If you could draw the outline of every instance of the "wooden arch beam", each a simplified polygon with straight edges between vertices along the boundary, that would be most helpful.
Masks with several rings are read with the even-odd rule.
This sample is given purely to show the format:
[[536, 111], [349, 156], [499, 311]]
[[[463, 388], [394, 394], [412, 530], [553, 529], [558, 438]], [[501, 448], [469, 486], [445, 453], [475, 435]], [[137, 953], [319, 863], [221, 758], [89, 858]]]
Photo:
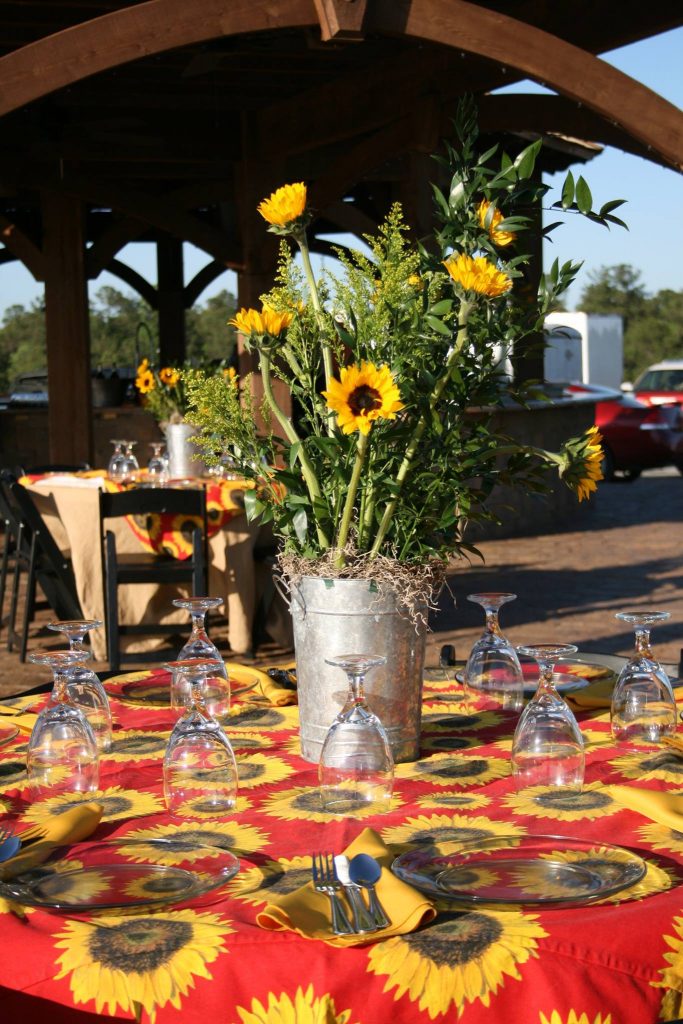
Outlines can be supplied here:
[[184, 292], [184, 300], [185, 308], [189, 308], [194, 304], [205, 289], [218, 277], [229, 269], [224, 263], [214, 260], [206, 265], [185, 285]]
[[45, 262], [42, 250], [37, 246], [31, 240], [15, 223], [0, 213], [0, 240], [12, 254], [24, 264], [37, 281], [45, 281]]
[[157, 310], [159, 304], [158, 293], [157, 289], [140, 274], [128, 265], [117, 259], [112, 259], [105, 270], [126, 283], [136, 291], [148, 304], [152, 309]]
[[[527, 23], [463, 0], [376, 0], [366, 9], [365, 31], [423, 39], [473, 53], [516, 69], [592, 109], [662, 155], [674, 167], [683, 169], [683, 114], [675, 106], [621, 72], [583, 50]], [[94, 74], [146, 56], [190, 44], [241, 33], [306, 26], [319, 23], [313, 0], [200, 0], [189, 6], [185, 0], [149, 0], [97, 18], [34, 42], [0, 58], [0, 116], [67, 85]]]

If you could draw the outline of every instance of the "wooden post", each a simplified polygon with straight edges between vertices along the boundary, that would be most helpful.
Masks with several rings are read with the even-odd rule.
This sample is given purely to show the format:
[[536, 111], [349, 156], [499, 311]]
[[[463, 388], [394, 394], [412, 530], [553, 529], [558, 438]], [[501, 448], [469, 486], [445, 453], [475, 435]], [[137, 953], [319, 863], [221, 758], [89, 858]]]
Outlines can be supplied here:
[[[518, 296], [524, 302], [535, 305], [543, 267], [542, 211], [540, 201], [534, 209], [527, 212], [533, 222], [523, 236], [522, 244], [530, 256], [529, 263], [520, 267], [524, 275], [515, 281], [515, 290]], [[544, 381], [544, 353], [545, 341], [543, 332], [539, 331], [527, 339], [524, 352], [518, 355], [512, 354], [515, 379], [519, 381], [537, 380]], [[536, 170], [536, 174], [540, 176], [540, 171]]]
[[184, 362], [186, 354], [184, 289], [184, 275], [182, 241], [168, 235], [161, 235], [157, 242], [158, 301], [159, 347], [161, 366], [180, 366]]
[[84, 211], [79, 200], [56, 192], [46, 191], [41, 195], [44, 237], [46, 330], [47, 338], [47, 363], [49, 387], [48, 433], [49, 443], [49, 460], [53, 462], [74, 463], [91, 460], [93, 434], [87, 282], [85, 268]]

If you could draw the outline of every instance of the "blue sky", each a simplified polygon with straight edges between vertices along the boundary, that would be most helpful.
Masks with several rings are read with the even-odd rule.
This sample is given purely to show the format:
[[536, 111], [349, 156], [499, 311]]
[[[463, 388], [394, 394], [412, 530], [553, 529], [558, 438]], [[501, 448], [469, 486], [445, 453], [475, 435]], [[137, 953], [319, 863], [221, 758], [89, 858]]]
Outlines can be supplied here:
[[[585, 261], [576, 283], [568, 294], [568, 307], [578, 308], [581, 291], [589, 282], [589, 274], [603, 266], [627, 263], [639, 270], [644, 286], [652, 293], [664, 288], [683, 290], [683, 254], [681, 250], [681, 226], [683, 222], [683, 175], [640, 158], [608, 148], [587, 165], [577, 165], [576, 173], [583, 173], [592, 190], [596, 206], [616, 197], [628, 200], [620, 213], [629, 226], [629, 232], [615, 227], [610, 232], [579, 217], [569, 217], [553, 235], [554, 243], [546, 246], [545, 258], [546, 268], [554, 258]], [[680, 107], [683, 106], [683, 32], [681, 28], [602, 55], [604, 59]], [[17, 262], [0, 267], [0, 316], [8, 306], [16, 304], [28, 305], [42, 295], [43, 287]], [[153, 245], [128, 245], [117, 255], [153, 282], [157, 279]], [[185, 245], [185, 272], [187, 281], [208, 261], [208, 256], [191, 246]], [[226, 272], [201, 295], [200, 303], [225, 287], [235, 292], [235, 276]], [[130, 290], [117, 278], [103, 274], [89, 285], [92, 297], [102, 285], [110, 285], [124, 292]], [[533, 83], [521, 83], [506, 91], [545, 91]], [[564, 177], [564, 173], [547, 179], [554, 188], [559, 188]], [[549, 201], [559, 197], [550, 193]]]

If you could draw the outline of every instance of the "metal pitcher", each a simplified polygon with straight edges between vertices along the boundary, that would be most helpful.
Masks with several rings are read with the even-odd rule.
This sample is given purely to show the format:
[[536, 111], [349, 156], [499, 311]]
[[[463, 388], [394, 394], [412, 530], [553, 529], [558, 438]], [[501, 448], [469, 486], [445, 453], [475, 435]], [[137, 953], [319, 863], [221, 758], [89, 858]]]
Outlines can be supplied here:
[[325, 659], [348, 653], [381, 654], [387, 658], [387, 663], [368, 672], [365, 689], [369, 707], [380, 719], [388, 735], [396, 762], [414, 761], [419, 757], [422, 678], [426, 638], [426, 608], [423, 622], [414, 623], [399, 607], [394, 593], [370, 580], [302, 577], [291, 585], [291, 611], [293, 619], [300, 726], [301, 754], [305, 760], [317, 763], [327, 731], [344, 704], [348, 691], [346, 676], [340, 668], [327, 665]]
[[184, 422], [178, 423], [168, 423], [165, 428], [165, 432], [169, 462], [169, 472], [172, 479], [202, 476], [206, 470], [205, 464], [199, 457], [200, 449], [189, 440], [197, 433], [196, 428]]

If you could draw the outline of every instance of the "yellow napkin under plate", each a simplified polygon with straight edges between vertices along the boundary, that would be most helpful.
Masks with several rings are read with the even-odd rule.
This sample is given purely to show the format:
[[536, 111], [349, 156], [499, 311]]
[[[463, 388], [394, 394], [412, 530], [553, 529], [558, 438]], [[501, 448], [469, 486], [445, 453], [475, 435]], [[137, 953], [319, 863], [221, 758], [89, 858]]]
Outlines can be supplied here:
[[577, 709], [610, 709], [613, 690], [616, 681], [613, 675], [608, 678], [599, 679], [585, 688], [564, 694], [566, 702]]
[[54, 850], [60, 847], [78, 842], [90, 836], [98, 826], [103, 812], [103, 805], [94, 802], [79, 805], [53, 817], [42, 826], [43, 832], [40, 838], [28, 844], [13, 857], [0, 864], [0, 879], [8, 880], [44, 862]]
[[659, 824], [677, 831], [683, 831], [683, 794], [675, 794], [629, 786], [612, 784], [604, 788], [615, 802], [627, 809], [642, 815]]
[[[258, 669], [234, 663], [225, 663], [229, 678], [238, 683], [247, 684], [253, 682], [255, 677], [257, 681], [254, 688], [245, 693], [244, 698], [247, 703], [253, 696], [262, 697], [274, 706], [280, 707], [295, 704], [297, 700], [296, 690], [291, 690], [280, 686], [264, 672]], [[239, 696], [234, 699], [239, 702]]]
[[19, 713], [15, 712], [11, 715], [3, 715], [0, 721], [7, 726], [15, 726], [24, 732], [31, 733], [37, 719], [37, 714], [31, 713]]
[[[377, 894], [392, 924], [387, 928], [369, 934], [336, 936], [331, 930], [329, 898], [325, 895], [314, 890], [312, 882], [268, 904], [257, 916], [256, 921], [262, 928], [275, 931], [292, 930], [307, 938], [320, 939], [331, 945], [346, 947], [372, 942], [413, 931], [422, 923], [434, 919], [436, 911], [428, 898], [403, 882], [389, 870], [394, 856], [374, 830], [367, 828], [343, 851], [349, 859], [361, 852], [371, 855], [382, 864], [382, 875], [376, 886]], [[343, 890], [339, 894], [343, 900]]]

